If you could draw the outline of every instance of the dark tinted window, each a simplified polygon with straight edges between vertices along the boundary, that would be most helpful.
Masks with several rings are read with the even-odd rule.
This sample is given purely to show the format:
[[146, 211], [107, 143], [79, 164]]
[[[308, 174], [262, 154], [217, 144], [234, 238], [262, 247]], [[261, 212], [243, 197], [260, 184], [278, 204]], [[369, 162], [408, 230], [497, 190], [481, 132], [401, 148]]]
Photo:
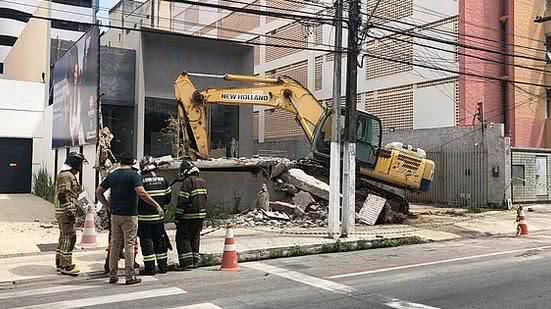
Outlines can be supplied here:
[[52, 2], [62, 4], [75, 6], [86, 7], [92, 7], [92, 1], [94, 0], [52, 0]]
[[525, 180], [525, 166], [523, 165], [512, 165], [512, 181], [513, 185], [520, 186], [525, 186], [526, 181]]

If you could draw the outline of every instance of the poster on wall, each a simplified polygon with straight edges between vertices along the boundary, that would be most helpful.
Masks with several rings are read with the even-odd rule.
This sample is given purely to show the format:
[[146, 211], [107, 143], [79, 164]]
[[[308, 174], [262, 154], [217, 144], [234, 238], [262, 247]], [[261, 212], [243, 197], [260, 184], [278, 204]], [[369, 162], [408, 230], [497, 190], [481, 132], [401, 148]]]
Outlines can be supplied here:
[[52, 70], [53, 92], [53, 117], [52, 148], [72, 147], [96, 143], [97, 113], [96, 107], [98, 83], [98, 73], [99, 31], [97, 27], [92, 27], [70, 48], [62, 55], [54, 65]]

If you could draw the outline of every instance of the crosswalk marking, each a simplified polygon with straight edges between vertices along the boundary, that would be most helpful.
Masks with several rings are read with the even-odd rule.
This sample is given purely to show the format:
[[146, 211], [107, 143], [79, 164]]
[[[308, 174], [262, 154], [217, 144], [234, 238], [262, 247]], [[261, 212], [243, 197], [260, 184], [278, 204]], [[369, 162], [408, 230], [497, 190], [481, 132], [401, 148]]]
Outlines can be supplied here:
[[14, 308], [12, 309], [48, 309], [52, 308], [61, 309], [68, 309], [99, 305], [110, 304], [120, 302], [167, 296], [177, 295], [187, 293], [187, 292], [179, 288], [173, 287], [167, 288], [153, 289], [142, 291], [117, 294], [105, 296], [101, 296], [79, 299], [75, 299], [44, 304], [27, 306]]
[[335, 293], [349, 295], [357, 292], [357, 290], [349, 286], [331, 281], [315, 277], [301, 273], [270, 265], [258, 262], [251, 262], [242, 264], [243, 266], [282, 277], [291, 280]]
[[60, 286], [56, 286], [44, 288], [31, 289], [25, 290], [12, 291], [8, 292], [0, 293], [0, 299], [6, 299], [20, 297], [40, 295], [57, 293], [64, 292], [74, 291], [88, 289], [96, 288], [99, 286], [84, 285], [80, 286], [74, 285], [62, 285]]
[[439, 308], [430, 306], [417, 303], [413, 303], [404, 301], [400, 301], [400, 300], [395, 299], [390, 302], [385, 304], [387, 306], [391, 308], [398, 309], [441, 309]]
[[185, 306], [170, 308], [171, 309], [223, 309], [223, 308], [218, 306], [211, 303], [199, 303], [201, 304], [197, 304]]

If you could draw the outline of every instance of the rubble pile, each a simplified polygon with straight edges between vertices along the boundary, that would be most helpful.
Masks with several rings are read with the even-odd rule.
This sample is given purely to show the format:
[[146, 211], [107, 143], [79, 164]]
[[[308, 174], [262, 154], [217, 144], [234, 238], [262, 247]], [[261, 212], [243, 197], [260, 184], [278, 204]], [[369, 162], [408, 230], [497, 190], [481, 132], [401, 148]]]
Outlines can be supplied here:
[[[327, 212], [318, 205], [313, 205], [308, 210], [302, 210], [297, 207], [298, 211], [297, 213], [295, 209], [289, 208], [288, 212], [292, 210], [292, 214], [282, 211], [267, 211], [260, 209], [251, 210], [247, 213], [238, 217], [234, 222], [236, 224], [243, 227], [269, 226], [282, 228], [285, 227], [300, 227], [304, 228], [325, 227], [327, 226]], [[279, 204], [284, 202], [275, 202]]]
[[299, 169], [295, 168], [288, 162], [279, 162], [273, 165], [267, 173], [272, 181], [270, 187], [275, 191], [281, 192], [285, 194], [285, 198], [278, 201], [270, 201], [270, 196], [267, 184], [262, 184], [262, 189], [257, 193], [256, 209], [251, 210], [237, 217], [234, 223], [245, 227], [267, 226], [278, 227], [299, 227], [306, 228], [323, 227], [327, 226], [327, 201], [329, 197], [329, 186], [325, 183]]
[[[327, 211], [329, 196], [329, 184], [321, 180], [326, 176], [323, 169], [315, 165], [309, 166], [307, 162], [295, 162], [284, 158], [264, 157], [254, 157], [252, 158], [226, 158], [202, 160], [198, 160], [193, 163], [201, 170], [224, 171], [234, 170], [239, 171], [247, 170], [254, 174], [262, 174], [264, 181], [256, 197], [256, 201], [251, 205], [249, 210], [234, 217], [234, 224], [250, 227], [261, 226], [265, 225], [279, 227], [291, 226], [298, 227], [323, 227], [327, 225]], [[378, 220], [378, 224], [391, 223], [402, 223], [407, 218], [407, 214], [397, 214], [390, 204], [384, 207]], [[168, 156], [157, 159], [162, 170], [177, 169], [181, 161]], [[359, 213], [369, 191], [358, 187], [356, 194], [356, 212]], [[310, 172], [318, 177], [311, 176]]]

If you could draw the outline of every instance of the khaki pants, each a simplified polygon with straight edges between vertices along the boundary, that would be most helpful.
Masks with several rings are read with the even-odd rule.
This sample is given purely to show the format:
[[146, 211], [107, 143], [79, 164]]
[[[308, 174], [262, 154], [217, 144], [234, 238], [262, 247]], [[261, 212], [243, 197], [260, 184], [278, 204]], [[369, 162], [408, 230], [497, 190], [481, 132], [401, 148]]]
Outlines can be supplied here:
[[60, 214], [56, 214], [56, 219], [58, 223], [60, 233], [56, 250], [56, 267], [66, 268], [72, 265], [72, 252], [74, 248], [76, 242], [75, 221], [75, 217], [71, 215], [64, 214], [58, 213]]
[[110, 251], [109, 262], [110, 260], [110, 278], [117, 278], [119, 255], [121, 251], [121, 245], [124, 244], [125, 248], [125, 262], [126, 280], [135, 278], [134, 269], [134, 244], [136, 239], [138, 226], [138, 216], [127, 216], [111, 215], [111, 240], [112, 247]]

